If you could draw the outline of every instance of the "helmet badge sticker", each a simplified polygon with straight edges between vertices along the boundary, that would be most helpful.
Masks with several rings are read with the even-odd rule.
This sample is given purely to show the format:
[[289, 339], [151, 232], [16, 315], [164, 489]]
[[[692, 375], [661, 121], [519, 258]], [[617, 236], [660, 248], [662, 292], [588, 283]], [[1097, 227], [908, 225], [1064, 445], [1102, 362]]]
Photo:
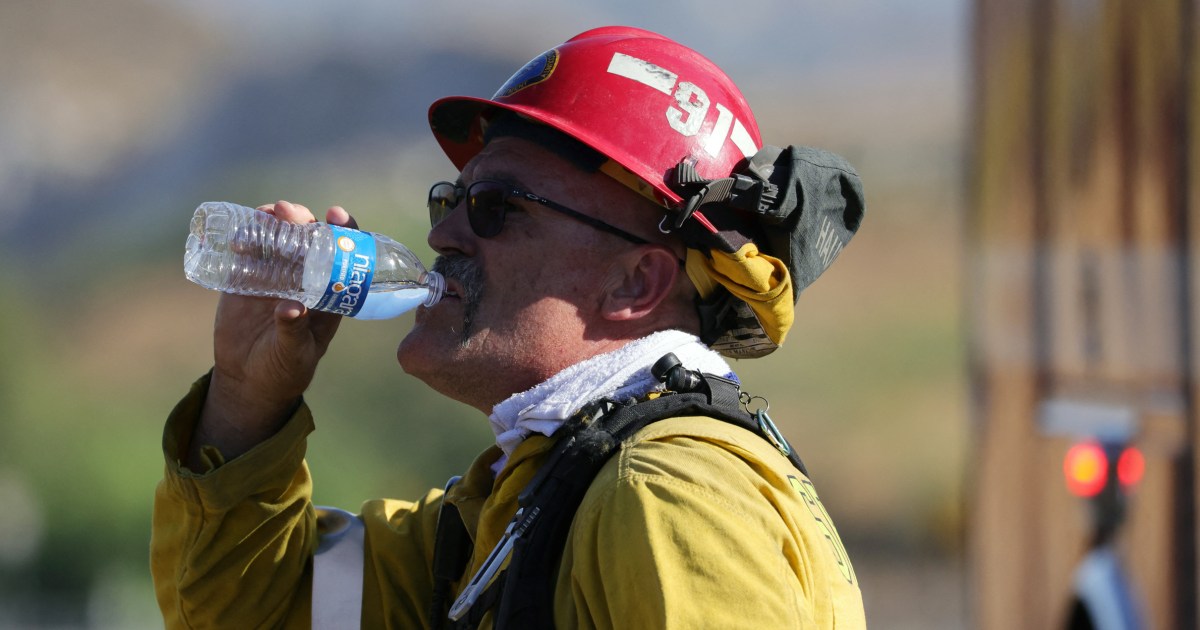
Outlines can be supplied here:
[[[670, 127], [685, 137], [696, 136], [706, 119], [712, 103], [703, 89], [688, 80], [680, 81], [677, 74], [653, 63], [618, 52], [611, 58], [607, 71], [612, 74], [633, 80], [666, 95], [673, 97], [673, 102], [668, 104], [665, 114]], [[749, 157], [757, 153], [758, 147], [740, 120], [724, 105], [715, 103], [718, 115], [708, 137], [703, 144], [704, 151], [715, 158], [727, 139], [731, 141], [744, 157]]]
[[504, 83], [493, 97], [493, 99], [511, 96], [517, 92], [528, 87], [544, 81], [553, 73], [558, 62], [559, 54], [556, 49], [552, 49], [531, 60]]

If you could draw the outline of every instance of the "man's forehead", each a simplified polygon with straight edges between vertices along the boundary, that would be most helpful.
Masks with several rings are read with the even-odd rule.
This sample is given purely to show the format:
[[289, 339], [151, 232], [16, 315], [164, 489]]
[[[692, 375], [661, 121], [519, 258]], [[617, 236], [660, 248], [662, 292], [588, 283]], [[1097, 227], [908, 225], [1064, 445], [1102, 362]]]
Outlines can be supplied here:
[[541, 174], [559, 179], [579, 174], [573, 170], [568, 162], [547, 149], [531, 141], [516, 137], [501, 137], [492, 140], [467, 164], [460, 175], [458, 183], [462, 184], [481, 179], [492, 179], [519, 186], [530, 186]]

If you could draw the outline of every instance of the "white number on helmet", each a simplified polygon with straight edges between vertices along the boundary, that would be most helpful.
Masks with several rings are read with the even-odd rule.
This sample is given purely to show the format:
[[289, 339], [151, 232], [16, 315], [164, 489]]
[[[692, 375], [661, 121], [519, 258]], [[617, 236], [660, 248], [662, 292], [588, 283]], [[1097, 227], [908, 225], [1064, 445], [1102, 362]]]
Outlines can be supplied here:
[[687, 81], [681, 81], [674, 92], [675, 101], [677, 106], [669, 106], [666, 115], [671, 127], [683, 135], [689, 137], [694, 136], [699, 130], [704, 121], [710, 105], [707, 95], [701, 88]]
[[[666, 117], [671, 128], [687, 138], [697, 135], [703, 125], [712, 104], [703, 89], [688, 81], [678, 81], [675, 73], [650, 62], [620, 53], [615, 52], [606, 71], [612, 74], [628, 78], [674, 98], [674, 104], [667, 105]], [[717, 102], [718, 117], [702, 146], [706, 153], [716, 157], [727, 140], [731, 141], [743, 155], [748, 157], [757, 152], [758, 148], [740, 121], [725, 107]]]

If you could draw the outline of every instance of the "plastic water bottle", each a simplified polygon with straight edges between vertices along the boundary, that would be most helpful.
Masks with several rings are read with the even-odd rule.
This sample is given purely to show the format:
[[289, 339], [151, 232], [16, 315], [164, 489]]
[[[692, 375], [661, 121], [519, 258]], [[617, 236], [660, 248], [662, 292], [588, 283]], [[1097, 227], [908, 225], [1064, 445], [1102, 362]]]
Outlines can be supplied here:
[[420, 305], [433, 306], [444, 294], [445, 281], [441, 274], [426, 269], [410, 249], [383, 235], [320, 223], [293, 224], [254, 209], [225, 202], [205, 202], [198, 207], [192, 219], [184, 259], [185, 274], [189, 280], [207, 288], [235, 294], [295, 299], [311, 309], [336, 313], [360, 319], [385, 319], [400, 315]]

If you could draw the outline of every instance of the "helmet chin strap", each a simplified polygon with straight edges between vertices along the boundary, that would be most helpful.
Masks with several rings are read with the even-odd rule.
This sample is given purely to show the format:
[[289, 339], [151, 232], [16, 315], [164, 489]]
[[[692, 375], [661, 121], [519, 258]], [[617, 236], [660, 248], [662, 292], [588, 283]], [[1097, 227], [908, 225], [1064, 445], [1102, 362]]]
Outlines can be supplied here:
[[[680, 161], [668, 174], [668, 184], [685, 200], [671, 222], [670, 229], [678, 229], [703, 206], [710, 204], [721, 204], [737, 210], [766, 215], [777, 214], [779, 186], [769, 180], [774, 171], [773, 162], [783, 150], [777, 147], [767, 145], [748, 161], [741, 173], [736, 171], [728, 177], [712, 180], [701, 177], [696, 170], [696, 159], [688, 157]], [[718, 231], [709, 224], [708, 228], [713, 232]], [[666, 225], [660, 225], [660, 229], [666, 228]]]

